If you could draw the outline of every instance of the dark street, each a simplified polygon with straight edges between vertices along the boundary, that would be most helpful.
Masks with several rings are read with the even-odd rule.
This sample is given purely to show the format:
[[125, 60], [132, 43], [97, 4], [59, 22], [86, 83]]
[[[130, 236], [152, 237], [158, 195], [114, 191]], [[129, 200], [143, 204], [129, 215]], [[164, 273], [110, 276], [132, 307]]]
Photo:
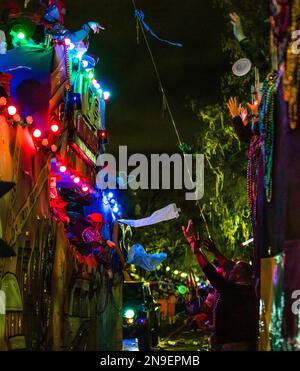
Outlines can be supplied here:
[[201, 331], [196, 331], [187, 329], [186, 326], [178, 326], [172, 328], [168, 328], [169, 334], [165, 334], [161, 337], [159, 345], [158, 350], [169, 351], [209, 351], [208, 339], [209, 335]]
[[[156, 352], [163, 351], [209, 351], [209, 347], [208, 340], [210, 333], [198, 330], [191, 330], [185, 325], [181, 323], [177, 323], [171, 326], [165, 323], [163, 323], [161, 327], [161, 331], [159, 343], [156, 347], [151, 350]], [[123, 341], [123, 350], [130, 351], [138, 351], [137, 339], [127, 339]]]

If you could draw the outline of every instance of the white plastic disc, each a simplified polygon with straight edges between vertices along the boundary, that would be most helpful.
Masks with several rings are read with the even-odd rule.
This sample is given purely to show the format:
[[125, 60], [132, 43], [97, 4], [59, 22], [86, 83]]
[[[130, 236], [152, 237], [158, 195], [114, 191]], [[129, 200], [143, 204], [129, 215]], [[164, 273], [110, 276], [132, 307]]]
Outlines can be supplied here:
[[248, 74], [252, 67], [252, 64], [250, 60], [246, 58], [242, 58], [235, 62], [232, 68], [232, 71], [235, 76], [240, 76], [238, 77], [244, 76], [247, 74]]

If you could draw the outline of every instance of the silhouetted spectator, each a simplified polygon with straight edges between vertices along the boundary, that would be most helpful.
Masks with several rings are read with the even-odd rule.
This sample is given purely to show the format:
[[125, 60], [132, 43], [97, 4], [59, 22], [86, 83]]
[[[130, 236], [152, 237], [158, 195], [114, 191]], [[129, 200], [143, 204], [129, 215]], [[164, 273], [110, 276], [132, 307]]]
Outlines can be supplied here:
[[252, 268], [248, 263], [241, 262], [236, 263], [230, 273], [228, 281], [218, 274], [216, 270], [209, 262], [200, 247], [200, 241], [199, 236], [191, 235], [190, 230], [193, 222], [189, 220], [188, 228], [182, 227], [183, 233], [189, 243], [192, 250], [196, 256], [199, 264], [207, 277], [220, 294], [219, 300], [216, 309], [216, 319], [215, 328], [216, 342], [221, 350], [234, 350], [238, 351], [249, 350], [255, 350], [258, 333], [257, 329], [258, 325], [258, 319], [257, 300], [252, 282]]

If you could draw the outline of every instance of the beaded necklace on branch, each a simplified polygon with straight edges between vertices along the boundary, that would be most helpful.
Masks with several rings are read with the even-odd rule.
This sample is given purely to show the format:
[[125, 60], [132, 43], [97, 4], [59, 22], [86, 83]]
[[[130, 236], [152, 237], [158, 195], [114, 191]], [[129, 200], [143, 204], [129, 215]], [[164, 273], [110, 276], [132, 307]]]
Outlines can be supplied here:
[[268, 75], [264, 82], [262, 87], [261, 102], [259, 109], [259, 122], [260, 140], [260, 144], [262, 152], [264, 169], [264, 179], [266, 195], [268, 202], [270, 202], [272, 198], [272, 172], [273, 166], [274, 144], [275, 133], [274, 120], [274, 109], [275, 97], [280, 79], [281, 75], [277, 72], [273, 72]]
[[260, 135], [254, 134], [251, 139], [248, 155], [247, 181], [247, 185], [248, 203], [250, 208], [252, 212], [252, 223], [255, 224], [256, 220], [257, 212], [256, 214], [257, 186], [258, 170], [260, 151]]

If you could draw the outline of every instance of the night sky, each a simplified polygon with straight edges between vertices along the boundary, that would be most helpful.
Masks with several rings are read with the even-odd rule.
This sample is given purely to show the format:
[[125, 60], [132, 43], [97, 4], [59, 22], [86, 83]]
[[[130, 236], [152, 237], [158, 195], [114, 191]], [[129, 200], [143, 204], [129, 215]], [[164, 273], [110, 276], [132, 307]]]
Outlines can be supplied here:
[[[131, 0], [80, 0], [72, 2], [68, 1], [66, 23], [70, 29], [75, 29], [88, 20], [97, 21], [107, 29], [99, 35], [90, 38], [90, 51], [101, 58], [97, 68], [97, 78], [112, 91], [112, 99], [108, 107], [107, 126], [110, 137], [108, 152], [115, 152], [119, 145], [128, 145], [130, 152], [154, 153], [173, 152], [178, 150], [176, 138], [167, 114], [162, 115], [162, 100], [150, 58], [141, 34], [139, 46], [136, 40], [136, 24], [133, 7]], [[223, 18], [211, 5], [212, 1], [198, 0], [136, 0], [136, 6], [144, 11], [146, 22], [160, 37], [183, 44], [184, 48], [176, 48], [160, 42], [147, 34], [178, 128], [184, 142], [192, 143], [200, 123], [189, 107], [189, 98], [196, 98], [202, 106], [217, 103], [220, 93], [220, 74], [230, 67], [221, 51], [221, 36], [229, 21]]]

